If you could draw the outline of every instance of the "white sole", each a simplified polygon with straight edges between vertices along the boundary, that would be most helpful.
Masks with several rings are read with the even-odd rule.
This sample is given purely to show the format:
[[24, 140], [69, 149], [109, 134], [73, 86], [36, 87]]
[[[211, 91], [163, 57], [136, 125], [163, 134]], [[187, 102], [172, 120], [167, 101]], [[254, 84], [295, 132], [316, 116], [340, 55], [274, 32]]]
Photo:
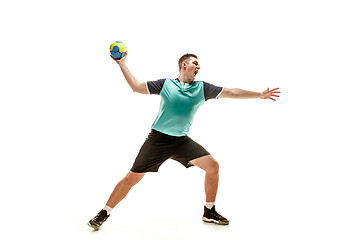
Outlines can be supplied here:
[[230, 223], [226, 222], [218, 221], [213, 219], [209, 219], [205, 217], [202, 217], [202, 220], [205, 222], [209, 223], [213, 223], [221, 225], [227, 225]]
[[96, 231], [98, 231], [100, 228], [101, 227], [93, 226], [88, 222], [87, 225], [94, 229]]

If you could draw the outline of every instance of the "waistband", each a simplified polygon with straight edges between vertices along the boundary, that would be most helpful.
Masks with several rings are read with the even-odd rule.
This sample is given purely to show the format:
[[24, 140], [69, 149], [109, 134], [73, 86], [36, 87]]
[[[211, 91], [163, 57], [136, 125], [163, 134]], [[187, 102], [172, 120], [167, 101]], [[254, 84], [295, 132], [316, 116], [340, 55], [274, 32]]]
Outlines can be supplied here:
[[156, 136], [157, 136], [168, 139], [173, 140], [182, 139], [186, 137], [187, 136], [172, 136], [161, 132], [153, 129], [152, 128], [150, 134]]

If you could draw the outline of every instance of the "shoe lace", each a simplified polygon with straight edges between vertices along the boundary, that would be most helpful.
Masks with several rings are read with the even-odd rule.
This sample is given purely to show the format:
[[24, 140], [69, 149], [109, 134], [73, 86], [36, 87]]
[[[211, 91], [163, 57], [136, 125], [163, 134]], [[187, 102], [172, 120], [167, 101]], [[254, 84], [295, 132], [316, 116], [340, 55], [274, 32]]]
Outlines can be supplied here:
[[211, 211], [211, 215], [216, 218], [222, 220], [228, 220], [226, 218], [221, 215], [215, 210], [212, 212]]
[[94, 218], [95, 221], [99, 222], [103, 221], [106, 216], [106, 213], [103, 211], [102, 211], [98, 213]]

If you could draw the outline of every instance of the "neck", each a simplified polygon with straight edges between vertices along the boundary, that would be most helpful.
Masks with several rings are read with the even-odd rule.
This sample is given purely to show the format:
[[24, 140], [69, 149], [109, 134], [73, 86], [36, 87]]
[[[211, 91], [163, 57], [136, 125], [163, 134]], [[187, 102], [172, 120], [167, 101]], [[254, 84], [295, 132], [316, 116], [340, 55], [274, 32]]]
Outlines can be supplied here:
[[193, 80], [187, 77], [180, 73], [178, 78], [180, 82], [187, 83], [188, 83], [188, 84], [192, 82]]

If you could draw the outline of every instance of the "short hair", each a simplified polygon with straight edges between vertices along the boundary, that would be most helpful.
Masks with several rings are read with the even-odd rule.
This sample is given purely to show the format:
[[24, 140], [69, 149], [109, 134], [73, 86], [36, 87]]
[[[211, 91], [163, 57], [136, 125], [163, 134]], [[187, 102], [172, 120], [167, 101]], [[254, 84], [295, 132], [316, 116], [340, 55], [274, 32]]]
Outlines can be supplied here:
[[188, 54], [184, 54], [181, 58], [180, 56], [178, 63], [179, 69], [180, 72], [181, 70], [182, 62], [187, 60], [191, 57], [198, 58], [197, 55], [193, 54], [186, 53]]

